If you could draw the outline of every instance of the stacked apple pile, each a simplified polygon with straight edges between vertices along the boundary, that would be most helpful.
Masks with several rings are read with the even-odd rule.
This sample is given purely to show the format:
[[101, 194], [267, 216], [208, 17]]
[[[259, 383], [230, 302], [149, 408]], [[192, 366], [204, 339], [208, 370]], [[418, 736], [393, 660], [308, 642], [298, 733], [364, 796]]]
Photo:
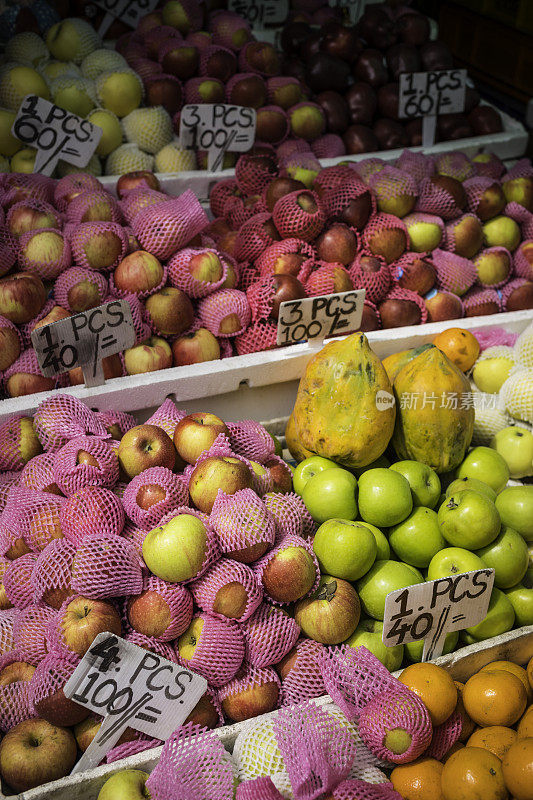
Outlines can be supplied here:
[[[325, 121], [327, 136], [312, 147], [320, 158], [422, 145], [422, 119], [400, 120], [398, 116], [399, 94], [399, 77], [401, 73], [451, 69], [454, 65], [452, 54], [444, 42], [430, 39], [430, 21], [426, 16], [407, 6], [384, 3], [371, 3], [355, 26], [346, 26], [332, 14], [326, 3], [313, 4], [312, 10], [307, 3], [300, 3], [292, 19], [282, 30], [281, 44], [285, 54], [282, 66], [284, 74], [292, 75], [310, 88], [318, 107], [315, 116], [319, 118], [319, 108]], [[502, 130], [501, 115], [492, 106], [480, 105], [479, 92], [468, 86], [466, 93], [464, 114], [440, 114], [437, 121], [437, 141], [455, 140], [467, 137], [491, 134]]]

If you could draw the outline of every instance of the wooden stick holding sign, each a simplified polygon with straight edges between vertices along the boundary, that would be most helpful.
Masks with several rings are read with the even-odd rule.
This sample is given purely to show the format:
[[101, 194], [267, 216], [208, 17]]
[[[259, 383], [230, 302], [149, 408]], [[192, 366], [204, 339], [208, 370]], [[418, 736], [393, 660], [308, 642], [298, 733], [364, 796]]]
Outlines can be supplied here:
[[282, 346], [299, 343], [306, 340], [314, 346], [320, 346], [324, 339], [338, 335], [347, 334], [358, 330], [362, 318], [365, 290], [353, 290], [351, 291], [296, 300], [286, 301], [280, 304], [279, 311], [277, 333], [277, 345]]
[[104, 718], [98, 733], [74, 768], [72, 774], [81, 772], [98, 765], [128, 727], [164, 741], [183, 723], [207, 689], [207, 680], [178, 665], [108, 632], [99, 634], [63, 688], [65, 696]]
[[46, 377], [52, 377], [77, 367], [82, 368], [86, 386], [90, 387], [104, 384], [104, 377], [102, 363], [103, 358], [120, 352], [134, 345], [136, 341], [136, 336], [130, 304], [125, 300], [117, 300], [36, 329], [31, 334], [32, 342], [42, 374]]
[[208, 171], [219, 171], [223, 168], [224, 152], [247, 152], [254, 145], [257, 113], [254, 109], [226, 104], [190, 104], [183, 107], [180, 113], [180, 138], [181, 146], [188, 149], [196, 149], [208, 151]]
[[459, 113], [464, 111], [467, 70], [461, 69], [453, 69], [425, 72], [401, 73], [399, 77], [399, 102], [398, 115], [400, 119], [411, 119], [422, 118], [422, 147], [428, 147], [434, 145], [437, 118], [439, 114]]
[[495, 570], [489, 568], [459, 574], [409, 586], [389, 593], [386, 597], [382, 641], [388, 647], [424, 639], [424, 646], [422, 660], [427, 661], [442, 654], [446, 635], [451, 632], [465, 629], [475, 625], [486, 617], [494, 582]]

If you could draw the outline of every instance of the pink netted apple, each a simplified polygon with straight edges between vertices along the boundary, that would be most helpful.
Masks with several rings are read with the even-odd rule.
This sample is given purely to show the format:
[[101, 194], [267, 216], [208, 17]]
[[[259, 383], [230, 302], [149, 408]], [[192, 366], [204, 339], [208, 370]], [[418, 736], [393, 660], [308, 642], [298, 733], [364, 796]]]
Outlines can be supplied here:
[[110, 603], [78, 596], [68, 603], [63, 613], [59, 624], [61, 629], [63, 641], [67, 648], [81, 657], [85, 654], [96, 636], [102, 632], [110, 632], [118, 636], [122, 636], [122, 627], [119, 614]]
[[172, 344], [173, 362], [174, 366], [180, 366], [220, 359], [220, 346], [215, 336], [205, 328], [200, 328], [193, 333], [187, 334], [176, 339]]
[[13, 607], [13, 605], [7, 596], [3, 583], [3, 578], [4, 574], [10, 563], [8, 559], [4, 557], [0, 558], [0, 610], [6, 610]]
[[190, 464], [195, 464], [202, 453], [210, 448], [221, 433], [229, 438], [229, 431], [223, 420], [213, 414], [205, 412], [195, 412], [186, 416], [179, 421], [174, 432], [174, 446], [183, 460]]
[[217, 253], [211, 250], [198, 253], [191, 257], [188, 263], [188, 269], [192, 276], [197, 280], [205, 282], [216, 283], [221, 279], [223, 272], [223, 268]]
[[277, 458], [272, 458], [265, 460], [263, 465], [273, 481], [273, 491], [287, 494], [292, 491], [293, 486], [291, 469], [287, 463]]
[[159, 180], [153, 172], [146, 170], [138, 170], [121, 175], [118, 179], [116, 187], [117, 194], [120, 200], [131, 190], [144, 186], [154, 190], [160, 190], [160, 185]]
[[20, 338], [14, 326], [5, 319], [0, 318], [0, 371], [4, 371], [14, 363], [21, 353], [21, 343]]
[[124, 352], [124, 359], [127, 374], [131, 375], [151, 372], [167, 368], [172, 366], [172, 351], [166, 340], [160, 337], [152, 336], [140, 344], [128, 349]]
[[15, 661], [7, 665], [0, 671], [0, 688], [18, 682], [29, 682], [33, 676], [36, 668], [32, 665], [22, 661]]
[[210, 513], [216, 498], [219, 488], [227, 494], [231, 495], [242, 489], [251, 489], [253, 480], [251, 472], [244, 462], [230, 456], [208, 457], [195, 467], [190, 478], [189, 490], [192, 501], [197, 508], [205, 513]]
[[[102, 724], [102, 717], [91, 712], [83, 721], [73, 726], [73, 730], [79, 750], [84, 753], [94, 738], [97, 734]], [[136, 739], [138, 734], [133, 728], [127, 728], [118, 740], [117, 745], [132, 741]]]
[[463, 317], [463, 306], [460, 298], [456, 295], [450, 292], [439, 290], [437, 291], [433, 290], [425, 299], [425, 303], [428, 313], [428, 322], [433, 322], [459, 318]]
[[340, 223], [335, 223], [320, 235], [315, 244], [317, 251], [318, 258], [323, 261], [340, 263], [346, 266], [352, 262], [357, 252], [358, 245], [357, 240], [354, 234], [346, 224]]
[[42, 209], [36, 209], [29, 205], [22, 203], [10, 210], [7, 221], [7, 228], [13, 235], [19, 237], [25, 232], [39, 228], [59, 228], [58, 219], [56, 214], [53, 209], [45, 204]]
[[422, 255], [413, 253], [411, 258], [405, 262], [402, 266], [398, 281], [398, 285], [403, 288], [413, 291], [422, 296], [426, 295], [434, 286], [436, 282], [436, 271], [430, 260]]
[[114, 281], [117, 288], [124, 292], [136, 294], [140, 294], [151, 291], [161, 284], [163, 277], [163, 268], [158, 259], [149, 253], [143, 250], [139, 250], [127, 256], [119, 263], [114, 272]]
[[75, 738], [70, 730], [54, 726], [42, 719], [36, 718], [19, 723], [6, 734], [0, 745], [0, 774], [14, 792], [23, 792], [51, 781], [60, 779], [69, 774], [77, 759], [77, 750]]
[[123, 242], [121, 237], [114, 230], [101, 229], [97, 230], [93, 230], [85, 240], [82, 247], [86, 258], [87, 264], [91, 269], [100, 270], [105, 270], [113, 266], [122, 253]]
[[224, 713], [232, 722], [240, 722], [274, 710], [278, 706], [279, 696], [279, 680], [273, 668], [265, 668], [261, 670], [257, 670], [252, 667], [243, 667], [237, 673], [234, 679], [220, 691], [222, 698], [221, 705]]
[[142, 543], [142, 552], [145, 563], [152, 573], [163, 580], [172, 583], [191, 580], [197, 577], [204, 569], [210, 546], [207, 529], [204, 522], [192, 513], [179, 513], [149, 532]]
[[38, 315], [45, 305], [47, 294], [43, 282], [36, 274], [21, 272], [0, 279], [0, 315], [19, 325], [26, 323]]
[[119, 465], [128, 477], [132, 478], [150, 467], [162, 466], [172, 470], [175, 466], [176, 456], [176, 451], [171, 439], [163, 429], [155, 425], [146, 424], [133, 427], [122, 437], [118, 450]]
[[190, 299], [186, 293], [180, 289], [167, 286], [150, 296], [145, 302], [145, 308], [156, 331], [163, 336], [178, 336], [193, 325], [194, 317], [194, 309]]

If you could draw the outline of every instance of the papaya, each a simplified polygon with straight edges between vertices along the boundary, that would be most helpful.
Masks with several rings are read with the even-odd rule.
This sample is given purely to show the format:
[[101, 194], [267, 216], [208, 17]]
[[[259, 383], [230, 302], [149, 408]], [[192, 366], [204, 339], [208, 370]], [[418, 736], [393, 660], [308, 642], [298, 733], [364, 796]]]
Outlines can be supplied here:
[[379, 359], [372, 351], [364, 334], [358, 332], [346, 338], [328, 343], [311, 359], [300, 382], [293, 412], [290, 432], [308, 453], [321, 455], [347, 467], [354, 468], [366, 466], [377, 459], [385, 450], [393, 433], [395, 416], [394, 399], [391, 385], [386, 372]]
[[290, 453], [295, 460], [295, 461], [299, 462], [315, 454], [303, 447], [298, 438], [294, 418], [294, 414], [291, 414], [288, 420], [285, 431], [285, 437], [286, 445]]
[[470, 384], [466, 377], [441, 350], [432, 345], [415, 358], [409, 361], [397, 374], [393, 384], [396, 403], [396, 419], [392, 443], [399, 458], [415, 460], [426, 464], [439, 473], [451, 471], [462, 462], [472, 439], [475, 413], [474, 409], [466, 398], [472, 395]]
[[391, 355], [383, 359], [382, 363], [386, 371], [391, 382], [393, 383], [396, 376], [401, 369], [411, 360], [416, 357], [429, 348], [432, 345], [427, 343], [415, 348], [407, 349]]

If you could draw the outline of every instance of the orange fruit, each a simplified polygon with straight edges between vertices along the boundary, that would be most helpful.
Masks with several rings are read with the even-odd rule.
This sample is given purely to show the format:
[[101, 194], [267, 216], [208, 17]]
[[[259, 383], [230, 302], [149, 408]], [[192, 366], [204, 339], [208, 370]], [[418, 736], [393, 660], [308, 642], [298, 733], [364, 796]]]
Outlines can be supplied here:
[[432, 343], [447, 356], [461, 371], [466, 372], [471, 368], [479, 356], [480, 348], [478, 341], [470, 331], [459, 328], [448, 328], [437, 335]]
[[496, 726], [511, 726], [522, 716], [527, 704], [527, 695], [522, 681], [515, 675], [505, 670], [482, 670], [470, 677], [466, 683], [463, 692], [463, 700], [466, 711], [472, 720], [481, 727]]
[[461, 734], [459, 738], [459, 742], [466, 742], [467, 740], [474, 730], [475, 724], [468, 715], [464, 707], [462, 695], [464, 687], [463, 683], [458, 681], [454, 681], [455, 687], [456, 685], [458, 695], [456, 709], [461, 716], [462, 726]]
[[457, 704], [458, 692], [453, 680], [449, 674], [443, 668], [429, 662], [414, 663], [403, 670], [399, 678], [401, 682], [413, 691], [422, 701], [428, 710], [433, 726], [437, 726], [443, 723], [453, 712]]
[[533, 737], [526, 738], [517, 740], [508, 750], [502, 762], [503, 778], [508, 789], [516, 800], [533, 800]]
[[533, 656], [529, 661], [526, 667], [526, 671], [528, 678], [529, 683], [531, 688], [533, 689]]
[[520, 720], [517, 728], [518, 738], [526, 738], [533, 737], [533, 705], [531, 705], [526, 711]]
[[405, 800], [443, 800], [441, 789], [441, 777], [444, 766], [434, 758], [420, 758], [410, 763], [396, 766], [391, 773], [390, 778], [394, 788]]
[[508, 800], [508, 794], [504, 781], [502, 763], [494, 754], [483, 748], [466, 746], [455, 753], [444, 765], [441, 780], [441, 784], [444, 800]]
[[508, 660], [493, 661], [483, 667], [482, 667], [480, 671], [506, 670], [520, 678], [526, 689], [528, 703], [531, 703], [533, 699], [533, 690], [529, 683], [527, 672], [524, 668], [513, 662]]
[[501, 760], [511, 746], [518, 738], [517, 732], [511, 728], [503, 726], [490, 726], [476, 730], [470, 737], [467, 742], [467, 746], [480, 747], [487, 749], [495, 755]]

